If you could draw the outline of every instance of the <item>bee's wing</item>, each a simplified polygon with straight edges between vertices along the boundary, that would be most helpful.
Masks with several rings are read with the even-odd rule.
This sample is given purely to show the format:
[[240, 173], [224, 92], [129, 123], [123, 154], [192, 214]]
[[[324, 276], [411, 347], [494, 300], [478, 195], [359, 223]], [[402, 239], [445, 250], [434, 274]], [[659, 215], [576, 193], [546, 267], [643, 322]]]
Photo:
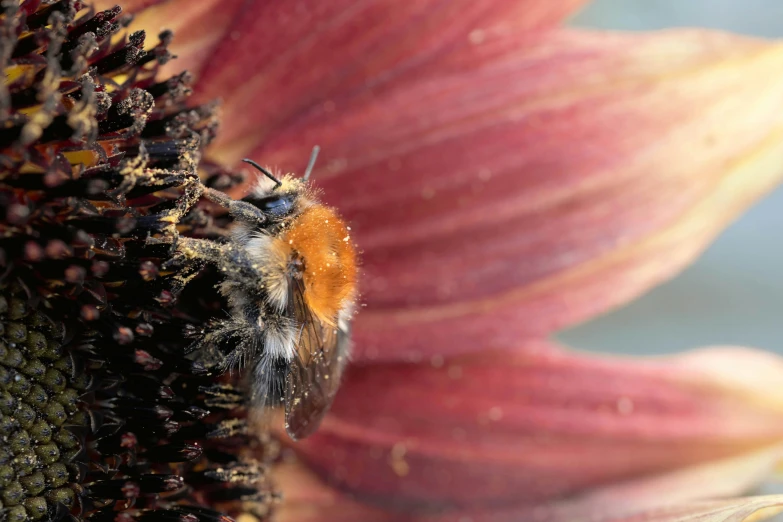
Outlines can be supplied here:
[[318, 427], [323, 417], [328, 410], [338, 390], [342, 373], [346, 363], [349, 339], [349, 332], [336, 327], [324, 324], [315, 317], [305, 302], [303, 281], [291, 279], [290, 283], [291, 293], [289, 297], [290, 310], [295, 318], [300, 330], [297, 346], [297, 357], [290, 366], [286, 381], [285, 404], [286, 430], [292, 439], [301, 439], [313, 433]]

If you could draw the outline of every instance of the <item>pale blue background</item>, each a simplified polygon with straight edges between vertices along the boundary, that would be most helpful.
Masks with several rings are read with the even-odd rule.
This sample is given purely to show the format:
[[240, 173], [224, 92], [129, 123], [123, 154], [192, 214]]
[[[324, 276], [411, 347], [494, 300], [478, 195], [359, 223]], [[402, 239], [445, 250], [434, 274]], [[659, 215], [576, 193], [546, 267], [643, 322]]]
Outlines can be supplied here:
[[[783, 188], [760, 202], [730, 227], [695, 264], [675, 279], [655, 289], [622, 309], [562, 333], [558, 338], [574, 346], [594, 350], [639, 354], [667, 353], [708, 344], [736, 344], [757, 346], [783, 353], [783, 236]], [[771, 37], [783, 37], [783, 0], [597, 0], [572, 20], [572, 25], [609, 29], [646, 30], [678, 26], [700, 26]], [[783, 74], [783, 70], [769, 73]]]

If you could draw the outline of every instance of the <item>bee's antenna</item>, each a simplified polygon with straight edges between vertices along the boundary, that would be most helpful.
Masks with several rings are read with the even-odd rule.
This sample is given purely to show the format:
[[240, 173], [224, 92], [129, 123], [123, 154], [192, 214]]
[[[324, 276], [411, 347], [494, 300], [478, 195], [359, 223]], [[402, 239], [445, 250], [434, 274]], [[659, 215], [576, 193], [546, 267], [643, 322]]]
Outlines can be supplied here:
[[254, 161], [246, 158], [242, 160], [242, 161], [252, 165], [270, 179], [276, 183], [275, 188], [281, 187], [282, 182], [274, 176], [267, 170]]
[[307, 166], [303, 177], [303, 181], [308, 181], [313, 169], [320, 150], [320, 147], [317, 145], [313, 147], [313, 148], [309, 162]]

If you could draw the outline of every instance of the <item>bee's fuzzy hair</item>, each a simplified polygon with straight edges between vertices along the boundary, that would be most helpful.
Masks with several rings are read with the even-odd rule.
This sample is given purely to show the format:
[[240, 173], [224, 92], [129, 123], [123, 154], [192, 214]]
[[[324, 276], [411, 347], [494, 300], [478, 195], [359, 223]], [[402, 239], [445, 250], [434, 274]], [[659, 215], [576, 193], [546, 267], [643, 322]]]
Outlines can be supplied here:
[[262, 233], [256, 233], [249, 236], [244, 244], [244, 248], [253, 261], [259, 265], [262, 278], [259, 284], [264, 285], [262, 289], [266, 297], [267, 302], [270, 307], [279, 312], [284, 311], [288, 303], [289, 290], [287, 273], [290, 250], [282, 241], [270, 235]]

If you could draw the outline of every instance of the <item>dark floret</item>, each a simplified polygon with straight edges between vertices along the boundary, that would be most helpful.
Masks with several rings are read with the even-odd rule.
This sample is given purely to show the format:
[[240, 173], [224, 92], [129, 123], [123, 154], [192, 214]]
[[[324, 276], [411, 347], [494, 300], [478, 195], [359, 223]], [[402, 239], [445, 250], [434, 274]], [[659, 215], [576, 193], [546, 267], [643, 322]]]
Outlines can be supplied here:
[[195, 206], [201, 191], [199, 171], [210, 173], [208, 184], [224, 186], [236, 182], [232, 175], [201, 163], [201, 151], [216, 133], [216, 106], [188, 107], [190, 77], [186, 72], [168, 79], [157, 77], [158, 67], [172, 57], [167, 48], [173, 35], [166, 30], [153, 43], [142, 31], [122, 36], [128, 21], [119, 7], [96, 13], [77, 0], [45, 1], [2, 2], [0, 18], [0, 60], [6, 78], [0, 87], [0, 438], [0, 521], [81, 520], [96, 522], [223, 522], [247, 510], [263, 519], [277, 496], [269, 488], [264, 461], [274, 457], [273, 445], [248, 435], [244, 394], [225, 376], [186, 351], [192, 341], [186, 333], [198, 331], [221, 305], [208, 280], [185, 290], [195, 296], [182, 307], [175, 298], [197, 267], [168, 264], [175, 235], [220, 233], [221, 222]]

